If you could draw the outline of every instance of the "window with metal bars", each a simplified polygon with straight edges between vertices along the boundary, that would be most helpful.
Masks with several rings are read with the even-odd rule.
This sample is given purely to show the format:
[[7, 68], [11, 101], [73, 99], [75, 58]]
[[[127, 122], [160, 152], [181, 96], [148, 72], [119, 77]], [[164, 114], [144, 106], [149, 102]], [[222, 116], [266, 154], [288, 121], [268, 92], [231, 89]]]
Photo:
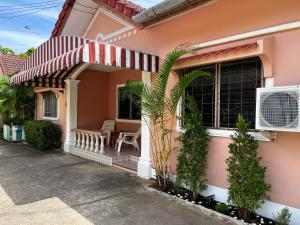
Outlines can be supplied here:
[[141, 118], [141, 107], [140, 107], [136, 104], [135, 100], [138, 100], [139, 97], [138, 96], [134, 96], [132, 99], [129, 95], [129, 97], [124, 94], [124, 87], [119, 87], [117, 88], [118, 102], [118, 119], [133, 120], [140, 120]]
[[[205, 78], [199, 78], [193, 81], [190, 86], [186, 90], [185, 95], [192, 95], [198, 104], [198, 105], [203, 118], [203, 124], [208, 127], [215, 128], [224, 128], [226, 129], [235, 128], [237, 118], [239, 114], [243, 115], [246, 120], [250, 123], [250, 128], [255, 129], [256, 94], [256, 88], [262, 87], [263, 77], [261, 60], [257, 57], [252, 58], [215, 64], [211, 65], [193, 68], [185, 69], [181, 71], [182, 75], [195, 69], [205, 71], [209, 73], [211, 77]], [[184, 99], [183, 101], [183, 109], [184, 107]]]
[[53, 92], [49, 91], [44, 93], [43, 92], [44, 106], [44, 117], [51, 118], [57, 118], [57, 100], [56, 96]]

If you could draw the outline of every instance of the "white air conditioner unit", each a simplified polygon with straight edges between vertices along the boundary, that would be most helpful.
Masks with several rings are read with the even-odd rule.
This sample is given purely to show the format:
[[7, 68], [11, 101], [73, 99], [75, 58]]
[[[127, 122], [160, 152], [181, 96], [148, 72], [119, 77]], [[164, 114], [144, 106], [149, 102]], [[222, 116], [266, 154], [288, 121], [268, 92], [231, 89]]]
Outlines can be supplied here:
[[296, 132], [300, 132], [300, 86], [288, 86], [284, 87], [260, 88], [257, 89], [256, 119], [256, 129], [260, 130], [279, 131]]

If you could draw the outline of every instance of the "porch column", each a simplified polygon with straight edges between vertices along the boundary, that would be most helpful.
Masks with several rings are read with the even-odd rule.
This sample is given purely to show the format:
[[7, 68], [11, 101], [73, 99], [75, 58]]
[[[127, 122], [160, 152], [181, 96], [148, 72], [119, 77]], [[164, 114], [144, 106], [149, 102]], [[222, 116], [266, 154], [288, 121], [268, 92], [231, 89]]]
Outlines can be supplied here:
[[66, 87], [66, 136], [64, 144], [64, 151], [66, 152], [70, 152], [72, 145], [73, 140], [73, 136], [71, 131], [73, 128], [77, 128], [77, 108], [78, 88], [79, 80], [67, 79], [66, 81], [65, 79]]
[[[141, 125], [141, 156], [138, 162], [138, 166], [137, 171], [138, 176], [148, 179], [152, 178], [152, 170], [151, 149], [151, 137], [149, 129], [147, 124], [150, 124], [150, 118], [142, 118]], [[142, 77], [143, 83], [150, 85], [151, 85], [151, 73], [149, 72], [142, 72]]]

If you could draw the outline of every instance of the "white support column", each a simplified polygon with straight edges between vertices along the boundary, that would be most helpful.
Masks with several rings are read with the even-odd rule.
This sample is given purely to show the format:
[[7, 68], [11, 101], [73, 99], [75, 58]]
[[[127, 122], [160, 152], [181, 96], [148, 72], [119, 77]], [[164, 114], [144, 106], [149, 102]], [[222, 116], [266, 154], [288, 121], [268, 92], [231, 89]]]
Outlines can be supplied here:
[[72, 132], [70, 131], [74, 128], [77, 128], [77, 106], [78, 88], [79, 80], [67, 79], [66, 81], [65, 79], [66, 87], [66, 136], [64, 144], [64, 151], [66, 152], [70, 152], [73, 140]]
[[[147, 124], [150, 124], [150, 118], [148, 118], [142, 117], [141, 126], [141, 156], [138, 162], [138, 166], [137, 171], [138, 176], [148, 179], [152, 178], [152, 170], [151, 149], [151, 137], [149, 128]], [[151, 73], [149, 72], [142, 72], [142, 79], [144, 84], [152, 85], [151, 84]]]

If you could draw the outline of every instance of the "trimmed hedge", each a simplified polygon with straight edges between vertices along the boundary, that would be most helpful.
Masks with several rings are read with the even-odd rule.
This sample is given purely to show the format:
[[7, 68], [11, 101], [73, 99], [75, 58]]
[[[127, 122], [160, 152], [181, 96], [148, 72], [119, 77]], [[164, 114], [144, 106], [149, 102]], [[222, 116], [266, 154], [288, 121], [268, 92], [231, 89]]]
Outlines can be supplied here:
[[39, 120], [41, 121], [34, 120], [36, 121], [29, 121], [25, 122], [24, 126], [25, 132], [26, 141], [30, 144], [36, 149], [42, 151], [52, 150], [55, 149], [60, 148], [62, 143], [61, 142], [62, 133], [59, 125], [53, 123], [53, 122], [49, 121], [45, 121]]

